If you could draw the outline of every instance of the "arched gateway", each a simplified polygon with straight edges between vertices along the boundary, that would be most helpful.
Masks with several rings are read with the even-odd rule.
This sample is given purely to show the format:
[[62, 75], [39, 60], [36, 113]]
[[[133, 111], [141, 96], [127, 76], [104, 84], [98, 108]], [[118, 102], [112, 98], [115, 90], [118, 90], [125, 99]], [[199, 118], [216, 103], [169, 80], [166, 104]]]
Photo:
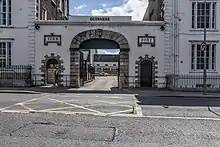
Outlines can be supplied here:
[[71, 74], [70, 81], [70, 85], [71, 87], [75, 87], [77, 88], [81, 86], [80, 83], [80, 64], [79, 66], [80, 58], [80, 52], [81, 46], [85, 41], [92, 40], [106, 40], [116, 42], [120, 49], [119, 59], [120, 57], [119, 70], [119, 85], [118, 83], [119, 88], [124, 88], [129, 86], [128, 82], [129, 68], [129, 45], [127, 39], [121, 34], [117, 32], [106, 30], [98, 29], [94, 29], [92, 30], [88, 30], [80, 33], [75, 36], [72, 41], [70, 47], [70, 76]]

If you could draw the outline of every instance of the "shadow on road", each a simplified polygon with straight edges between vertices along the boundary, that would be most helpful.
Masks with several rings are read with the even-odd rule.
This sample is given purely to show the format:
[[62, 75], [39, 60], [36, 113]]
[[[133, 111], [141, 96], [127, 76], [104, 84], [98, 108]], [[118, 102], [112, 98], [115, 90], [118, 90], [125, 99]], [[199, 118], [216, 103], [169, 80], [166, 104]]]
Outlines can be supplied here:
[[138, 104], [143, 105], [159, 105], [176, 106], [201, 106], [220, 107], [220, 98], [216, 97], [204, 97], [188, 96], [190, 97], [182, 96], [146, 96], [136, 95], [137, 100], [139, 101]]

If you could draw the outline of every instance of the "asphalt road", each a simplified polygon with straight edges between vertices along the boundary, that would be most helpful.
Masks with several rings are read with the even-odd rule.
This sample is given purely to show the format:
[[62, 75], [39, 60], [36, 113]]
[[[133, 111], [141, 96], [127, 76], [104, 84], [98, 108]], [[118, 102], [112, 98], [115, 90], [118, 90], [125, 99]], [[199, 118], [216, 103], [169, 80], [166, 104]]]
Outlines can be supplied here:
[[142, 118], [120, 117], [111, 117], [109, 116], [105, 117], [86, 115], [74, 115], [52, 114], [27, 114], [5, 113], [0, 113], [0, 147], [40, 147], [38, 146], [46, 147], [73, 147], [77, 146], [84, 147], [128, 147], [146, 147], [150, 146], [155, 147], [159, 147], [163, 146], [168, 147], [181, 147], [185, 146], [189, 147], [193, 147], [197, 146], [202, 147], [219, 147], [220, 141], [220, 119], [212, 120], [195, 119], [173, 118]]
[[[220, 141], [220, 108], [215, 105], [220, 103], [219, 99], [208, 99], [173, 97], [160, 97], [146, 96], [142, 95], [138, 97], [133, 94], [114, 94], [92, 93], [61, 93], [53, 94], [49, 93], [35, 94], [14, 94], [0, 93], [0, 147], [55, 147], [73, 147], [77, 146], [84, 147], [90, 146], [99, 147], [111, 147], [146, 147], [150, 146], [155, 147], [181, 147], [185, 146], [190, 147], [219, 147]], [[95, 86], [91, 83], [80, 89], [89, 90], [97, 89], [106, 90], [115, 83], [113, 77], [101, 77], [95, 82]], [[210, 107], [201, 104], [210, 102]], [[108, 79], [112, 78], [113, 82]]]
[[0, 94], [0, 112], [23, 113], [51, 113], [74, 114], [87, 114], [103, 116], [131, 115], [132, 116], [137, 115], [136, 111], [138, 106], [136, 102], [135, 96], [131, 94], [86, 94], [82, 93], [82, 94], [77, 93], [61, 94], [49, 94], [43, 93], [45, 94]]
[[95, 91], [93, 90], [100, 91], [110, 91], [112, 87], [117, 87], [118, 83], [118, 79], [117, 76], [96, 76], [94, 81], [91, 82], [82, 87], [81, 87], [77, 90], [84, 90]]

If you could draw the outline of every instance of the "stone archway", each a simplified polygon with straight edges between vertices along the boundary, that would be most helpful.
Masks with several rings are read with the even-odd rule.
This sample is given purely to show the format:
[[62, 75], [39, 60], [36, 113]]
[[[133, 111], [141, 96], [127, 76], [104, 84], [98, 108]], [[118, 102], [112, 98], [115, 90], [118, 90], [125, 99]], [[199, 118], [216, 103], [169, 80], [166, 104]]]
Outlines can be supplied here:
[[73, 87], [78, 88], [80, 87], [79, 70], [80, 65], [79, 67], [80, 54], [79, 49], [80, 51], [80, 45], [85, 41], [93, 39], [103, 39], [110, 40], [115, 42], [119, 45], [120, 49], [120, 53], [119, 56], [120, 60], [119, 71], [119, 88], [125, 88], [129, 86], [128, 78], [129, 74], [129, 45], [127, 39], [121, 34], [117, 32], [106, 30], [99, 29], [95, 29], [93, 30], [88, 30], [80, 33], [75, 36], [72, 41], [70, 47], [70, 76], [71, 74], [70, 81], [70, 86]]
[[61, 85], [60, 82], [62, 82], [62, 74], [65, 69], [63, 65], [63, 60], [61, 60], [59, 55], [54, 56], [56, 55], [53, 53], [52, 53], [48, 56], [49, 55], [45, 55], [43, 60], [41, 62], [42, 66], [41, 64], [40, 71], [43, 73], [42, 78], [42, 83], [43, 81], [42, 85], [46, 85], [47, 83], [47, 76], [46, 76], [48, 72], [47, 70], [48, 68], [48, 63], [49, 61], [53, 61], [53, 60], [57, 62], [58, 67], [59, 71], [58, 69], [58, 74], [60, 75], [58, 79], [59, 83], [59, 85]]
[[135, 63], [135, 86], [137, 87], [141, 87], [140, 83], [141, 81], [140, 82], [141, 78], [140, 80], [141, 74], [141, 63], [144, 61], [150, 61], [152, 64], [152, 87], [156, 87], [155, 88], [159, 85], [157, 85], [158, 81], [157, 83], [158, 71], [158, 63], [159, 62], [155, 61], [155, 57], [151, 56], [153, 57], [149, 57], [148, 55], [143, 56], [145, 57], [140, 56], [138, 60]]

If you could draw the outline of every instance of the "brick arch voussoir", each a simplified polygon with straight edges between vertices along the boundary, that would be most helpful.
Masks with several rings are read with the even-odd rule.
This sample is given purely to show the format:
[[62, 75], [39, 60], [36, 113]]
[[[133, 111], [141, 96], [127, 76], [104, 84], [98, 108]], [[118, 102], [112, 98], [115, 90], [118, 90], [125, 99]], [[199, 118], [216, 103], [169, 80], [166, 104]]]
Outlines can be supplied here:
[[79, 48], [81, 43], [87, 40], [94, 39], [106, 39], [114, 41], [118, 43], [121, 49], [129, 49], [129, 45], [127, 40], [124, 35], [120, 34], [120, 33], [108, 30], [96, 29], [92, 29], [94, 30], [88, 30], [80, 33], [75, 36], [72, 41], [70, 47], [70, 49], [75, 49]]

